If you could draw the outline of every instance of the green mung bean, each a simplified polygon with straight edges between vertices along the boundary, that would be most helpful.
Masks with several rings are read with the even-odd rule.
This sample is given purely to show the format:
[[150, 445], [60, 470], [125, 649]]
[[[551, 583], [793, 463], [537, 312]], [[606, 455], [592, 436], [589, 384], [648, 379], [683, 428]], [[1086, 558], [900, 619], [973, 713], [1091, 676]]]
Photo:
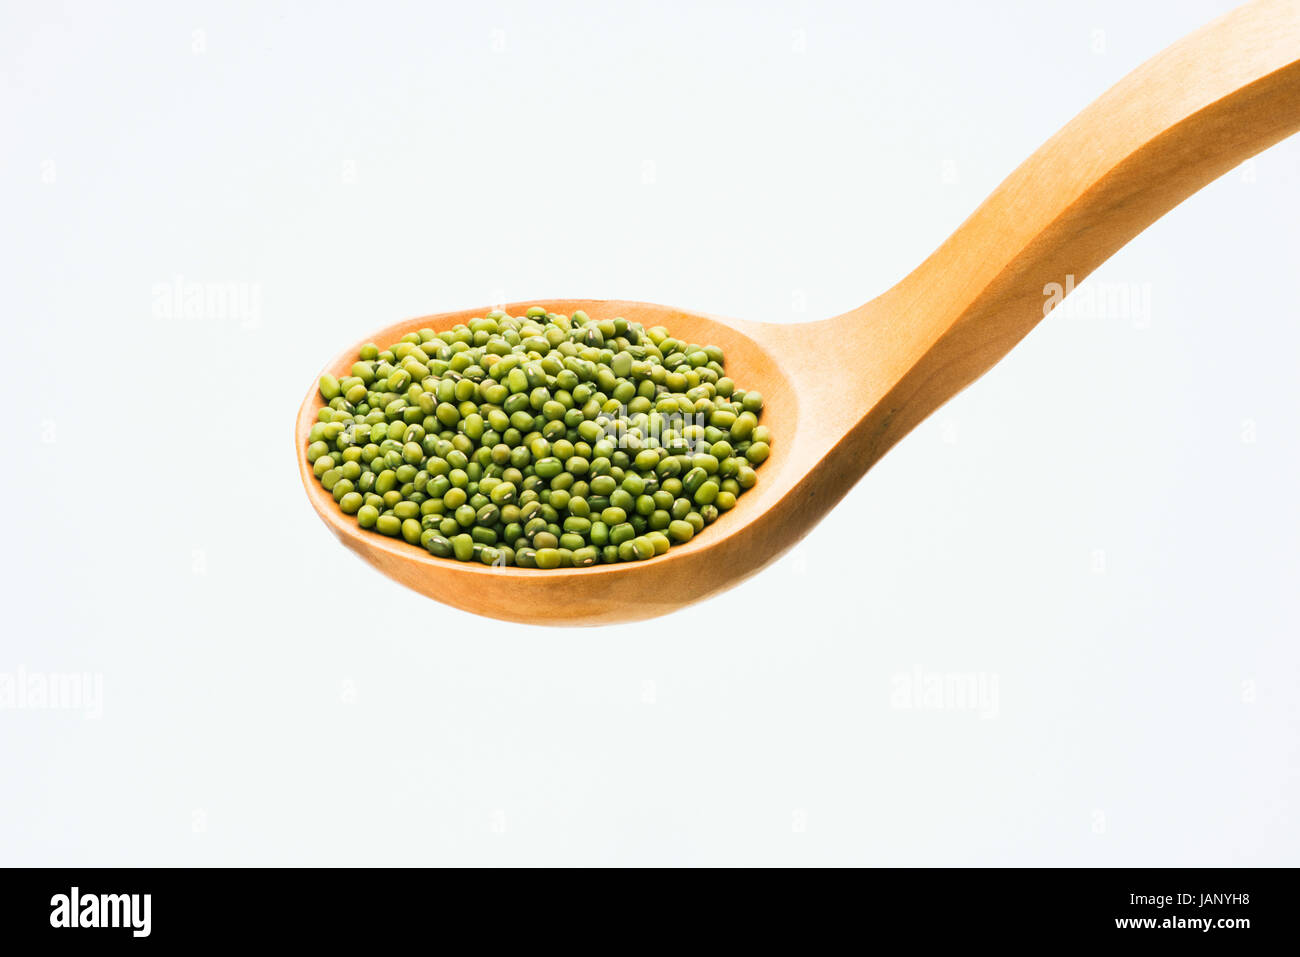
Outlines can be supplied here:
[[322, 375], [318, 387], [325, 404], [309, 433], [306, 454], [314, 476], [360, 527], [421, 546], [435, 557], [543, 569], [648, 560], [694, 538], [757, 483], [756, 469], [770, 456], [774, 436], [759, 420], [765, 401], [759, 392], [738, 387], [725, 373], [724, 352], [713, 344], [696, 345], [622, 318], [595, 319], [580, 311], [566, 317], [537, 306], [516, 317], [498, 310], [439, 333], [427, 329], [409, 334], [386, 349], [368, 342], [344, 376]]

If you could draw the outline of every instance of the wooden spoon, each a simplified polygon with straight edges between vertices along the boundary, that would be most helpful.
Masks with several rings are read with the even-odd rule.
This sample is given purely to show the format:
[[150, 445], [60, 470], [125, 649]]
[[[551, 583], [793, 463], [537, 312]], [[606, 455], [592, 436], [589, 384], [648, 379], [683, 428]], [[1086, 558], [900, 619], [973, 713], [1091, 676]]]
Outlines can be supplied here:
[[[385, 574], [440, 602], [493, 618], [550, 625], [586, 625], [652, 618], [715, 594], [760, 570], [803, 537], [895, 442], [1005, 355], [1056, 303], [1048, 291], [1081, 280], [1157, 218], [1212, 180], [1300, 128], [1300, 0], [1261, 0], [1238, 8], [1175, 44], [1127, 76], [1055, 135], [1008, 178], [936, 252], [892, 289], [856, 310], [812, 325], [759, 324], [641, 302], [542, 299], [509, 304], [511, 315], [534, 305], [665, 326], [678, 338], [723, 347], [729, 376], [767, 398], [762, 420], [774, 434], [772, 457], [758, 470], [759, 483], [698, 537], [648, 561], [548, 571], [486, 566], [433, 557], [419, 547], [360, 529], [315, 479], [305, 456], [308, 433], [322, 402], [314, 383], [299, 412], [295, 438], [301, 479], [314, 508], [339, 539]], [[366, 341], [389, 343], [422, 326], [441, 331], [487, 312], [483, 308], [411, 319], [371, 333], [339, 354], [324, 370], [341, 377]]]

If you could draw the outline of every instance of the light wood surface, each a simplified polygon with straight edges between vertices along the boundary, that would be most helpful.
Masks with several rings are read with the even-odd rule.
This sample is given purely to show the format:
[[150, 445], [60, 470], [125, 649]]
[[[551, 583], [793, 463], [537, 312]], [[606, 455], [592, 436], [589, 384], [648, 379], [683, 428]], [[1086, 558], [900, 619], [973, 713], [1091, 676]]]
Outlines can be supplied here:
[[[546, 299], [512, 303], [506, 309], [516, 315], [532, 305], [666, 326], [675, 337], [723, 347], [729, 375], [742, 387], [760, 389], [767, 400], [762, 420], [773, 432], [772, 456], [758, 471], [759, 483], [698, 537], [649, 561], [550, 571], [491, 567], [436, 558], [416, 546], [361, 530], [320, 486], [305, 458], [306, 436], [322, 403], [314, 382], [300, 410], [295, 436], [301, 479], [314, 509], [341, 541], [382, 572], [432, 599], [485, 616], [535, 624], [590, 625], [655, 617], [710, 596], [759, 571], [804, 536], [890, 447], [932, 412], [996, 363], [1044, 317], [1049, 283], [1079, 282], [1148, 225], [1202, 186], [1300, 128], [1300, 0], [1260, 0], [1237, 9], [1175, 44], [1127, 76], [1063, 128], [1011, 175], [937, 251], [894, 288], [854, 311], [817, 323], [796, 326], [755, 323], [640, 302]], [[389, 343], [422, 326], [443, 330], [488, 311], [481, 308], [412, 319], [371, 332], [343, 351], [323, 370], [342, 376], [366, 341]]]

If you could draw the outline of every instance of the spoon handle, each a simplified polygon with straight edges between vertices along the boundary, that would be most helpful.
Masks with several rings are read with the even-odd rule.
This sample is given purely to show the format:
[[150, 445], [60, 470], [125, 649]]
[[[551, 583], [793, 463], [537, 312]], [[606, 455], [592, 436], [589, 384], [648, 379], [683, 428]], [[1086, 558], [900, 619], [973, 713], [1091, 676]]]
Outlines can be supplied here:
[[1300, 0], [1258, 0], [1234, 10], [1183, 39], [1140, 66], [1083, 111], [1014, 171], [947, 241], [902, 282], [871, 303], [830, 321], [880, 371], [876, 381], [895, 383], [884, 396], [870, 396], [856, 430], [865, 468], [924, 418], [991, 367], [1030, 331], [1060, 299], [1058, 292], [1074, 286], [1151, 223], [1206, 184], [1300, 128]]

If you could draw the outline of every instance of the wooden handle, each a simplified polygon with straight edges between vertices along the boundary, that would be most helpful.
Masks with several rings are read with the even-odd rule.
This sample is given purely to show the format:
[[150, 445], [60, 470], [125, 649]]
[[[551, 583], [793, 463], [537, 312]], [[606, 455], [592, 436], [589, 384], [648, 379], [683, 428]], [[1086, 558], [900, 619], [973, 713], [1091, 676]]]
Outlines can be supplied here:
[[1136, 69], [1069, 123], [1015, 171], [933, 255], [893, 289], [859, 309], [831, 321], [879, 373], [875, 381], [894, 384], [884, 396], [863, 391], [864, 415], [857, 428], [859, 467], [866, 468], [915, 425], [997, 362], [1045, 316], [1050, 283], [1077, 283], [1161, 215], [1217, 177], [1300, 128], [1300, 0], [1257, 0], [1233, 11], [1185, 38]]

